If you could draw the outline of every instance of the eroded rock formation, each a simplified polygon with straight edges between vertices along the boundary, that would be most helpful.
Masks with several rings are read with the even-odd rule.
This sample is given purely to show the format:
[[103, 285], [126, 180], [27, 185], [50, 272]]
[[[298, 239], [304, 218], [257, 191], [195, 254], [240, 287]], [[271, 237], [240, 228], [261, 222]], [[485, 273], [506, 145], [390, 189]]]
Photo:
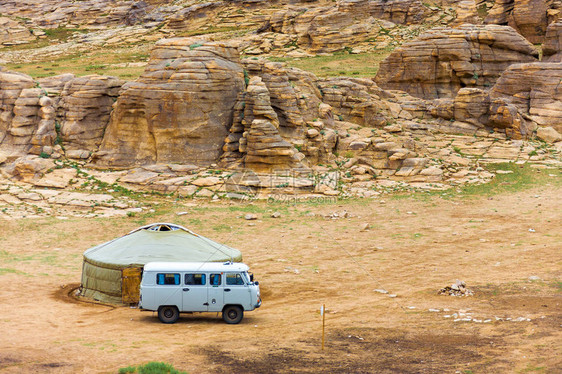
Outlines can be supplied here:
[[492, 86], [507, 67], [516, 62], [528, 62], [537, 61], [538, 52], [530, 43], [510, 27], [491, 25], [482, 26], [465, 24], [456, 29], [446, 28], [435, 28], [424, 34], [414, 41], [406, 43], [395, 51], [381, 63], [376, 79], [377, 84], [383, 88], [403, 90], [415, 96], [430, 99], [455, 96], [459, 89], [466, 87], [486, 88]]
[[29, 29], [22, 25], [18, 22], [9, 18], [0, 16], [0, 44], [9, 45], [22, 44], [30, 41], [35, 40], [36, 37], [31, 33]]
[[357, 43], [376, 38], [385, 26], [397, 24], [413, 24], [422, 22], [424, 18], [431, 14], [430, 10], [417, 0], [392, 0], [388, 1], [344, 0], [338, 2], [335, 6], [305, 7], [290, 7], [274, 14], [259, 31], [269, 31], [277, 35], [270, 46], [261, 46], [261, 50], [291, 46], [293, 44], [312, 53], [330, 53], [348, 48], [350, 51]]
[[542, 61], [547, 62], [562, 62], [562, 20], [554, 23], [550, 24], [547, 30], [544, 43], [542, 48], [543, 54]]
[[41, 122], [41, 134], [48, 136], [54, 132], [54, 111], [50, 109], [51, 103], [42, 90], [35, 87], [35, 83], [32, 78], [26, 75], [12, 72], [0, 71], [0, 144], [5, 151], [9, 153], [19, 153], [23, 154], [29, 152], [32, 147], [31, 141], [33, 137], [38, 131], [39, 122]]
[[496, 0], [485, 19], [485, 23], [503, 25], [509, 25], [515, 29], [532, 43], [543, 43], [548, 24], [556, 21], [559, 17], [562, 4], [561, 0]]
[[248, 120], [244, 120], [245, 126], [245, 130], [240, 141], [240, 149], [241, 153], [245, 154], [244, 161], [244, 166], [253, 170], [270, 172], [276, 169], [288, 169], [296, 167], [299, 161], [296, 156], [297, 152], [293, 145], [282, 138], [279, 132], [280, 123], [277, 115], [271, 106], [270, 97], [270, 93], [260, 77], [256, 76], [250, 80], [245, 96], [247, 109], [243, 112], [248, 114]]
[[74, 158], [88, 158], [91, 152], [96, 150], [99, 146], [108, 123], [113, 104], [117, 99], [119, 91], [124, 82], [114, 77], [94, 75], [75, 78], [66, 83], [62, 92], [60, 133], [66, 152], [67, 157]]
[[130, 25], [142, 21], [146, 14], [149, 8], [148, 4], [144, 1], [136, 1], [132, 0], [118, 1], [91, 0], [79, 1], [34, 0], [7, 0], [0, 3], [0, 13], [10, 15], [29, 18], [34, 24], [44, 28], [52, 28], [65, 27], [68, 25], [80, 25], [92, 27], [123, 25]]
[[490, 93], [491, 100], [500, 99], [505, 103], [504, 107], [514, 106], [518, 112], [528, 117], [540, 126], [550, 126], [562, 133], [562, 91], [560, 84], [562, 77], [562, 63], [528, 63], [512, 65], [502, 75]]
[[161, 162], [182, 162], [206, 166], [217, 161], [222, 151], [223, 141], [231, 124], [233, 108], [239, 93], [244, 89], [243, 69], [239, 63], [237, 50], [229, 45], [217, 42], [208, 42], [187, 38], [164, 39], [156, 43], [149, 64], [141, 77], [136, 81], [125, 84], [116, 104], [99, 151], [94, 156], [95, 163], [101, 167], [129, 167], [133, 165]]

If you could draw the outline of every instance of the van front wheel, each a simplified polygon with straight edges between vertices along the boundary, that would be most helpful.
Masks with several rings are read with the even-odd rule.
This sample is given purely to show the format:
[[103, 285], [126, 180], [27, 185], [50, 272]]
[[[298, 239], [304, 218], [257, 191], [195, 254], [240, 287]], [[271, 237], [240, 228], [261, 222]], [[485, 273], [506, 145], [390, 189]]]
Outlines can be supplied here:
[[222, 317], [224, 321], [228, 324], [238, 324], [243, 318], [243, 309], [238, 306], [229, 306], [225, 307], [222, 313]]
[[162, 323], [171, 324], [175, 323], [178, 320], [179, 316], [179, 311], [177, 307], [175, 306], [161, 306], [158, 310], [158, 316], [160, 320]]

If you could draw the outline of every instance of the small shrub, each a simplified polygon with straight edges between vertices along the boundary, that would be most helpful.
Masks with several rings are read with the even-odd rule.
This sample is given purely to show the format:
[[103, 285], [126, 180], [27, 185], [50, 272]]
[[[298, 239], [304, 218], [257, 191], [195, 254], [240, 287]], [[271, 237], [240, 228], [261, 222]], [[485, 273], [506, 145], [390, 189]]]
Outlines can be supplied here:
[[203, 45], [200, 43], [195, 43], [189, 46], [190, 50], [192, 50], [196, 48], [200, 47]]
[[44, 152], [41, 152], [39, 156], [42, 158], [48, 159], [49, 157], [50, 159], [50, 155]]

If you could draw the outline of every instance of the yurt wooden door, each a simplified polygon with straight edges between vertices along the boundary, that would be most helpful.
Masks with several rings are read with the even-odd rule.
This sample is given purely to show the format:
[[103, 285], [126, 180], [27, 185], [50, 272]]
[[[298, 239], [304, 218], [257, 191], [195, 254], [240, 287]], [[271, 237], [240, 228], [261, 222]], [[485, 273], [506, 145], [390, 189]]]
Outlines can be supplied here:
[[122, 302], [125, 304], [139, 303], [140, 286], [142, 274], [142, 269], [135, 267], [133, 268], [124, 268], [122, 271]]

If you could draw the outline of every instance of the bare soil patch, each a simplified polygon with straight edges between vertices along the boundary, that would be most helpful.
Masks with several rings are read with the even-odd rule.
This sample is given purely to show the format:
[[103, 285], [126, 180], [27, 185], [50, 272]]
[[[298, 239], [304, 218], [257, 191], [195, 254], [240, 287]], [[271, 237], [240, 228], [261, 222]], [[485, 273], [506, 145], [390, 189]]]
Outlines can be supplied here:
[[[102, 219], [57, 219], [53, 217], [4, 221], [0, 233], [0, 359], [0, 371], [8, 373], [36, 372], [59, 373], [113, 373], [122, 367], [154, 361], [168, 362], [178, 369], [194, 373], [290, 373], [371, 373], [554, 373], [562, 371], [562, 311], [562, 240], [561, 217], [562, 194], [559, 186], [546, 186], [528, 190], [482, 197], [444, 199], [437, 196], [354, 200], [328, 204], [283, 204], [194, 201], [155, 197], [146, 203], [156, 210], [143, 216]], [[184, 314], [175, 325], [162, 325], [153, 313], [126, 307], [112, 307], [76, 301], [71, 292], [80, 280], [83, 250], [124, 234], [141, 225], [158, 221], [176, 222], [202, 234], [240, 249], [260, 283], [264, 302], [261, 309], [246, 313], [241, 325], [225, 325], [217, 314]], [[458, 279], [464, 280], [475, 296], [463, 297], [441, 296], [436, 292]], [[320, 348], [321, 319], [318, 308], [326, 303], [326, 350]], [[346, 218], [330, 219], [325, 216], [345, 210], [351, 214]], [[249, 222], [242, 218], [248, 212], [257, 214], [259, 219]], [[270, 218], [272, 211], [280, 211], [281, 218]], [[361, 230], [365, 222], [370, 224], [369, 230]]]

